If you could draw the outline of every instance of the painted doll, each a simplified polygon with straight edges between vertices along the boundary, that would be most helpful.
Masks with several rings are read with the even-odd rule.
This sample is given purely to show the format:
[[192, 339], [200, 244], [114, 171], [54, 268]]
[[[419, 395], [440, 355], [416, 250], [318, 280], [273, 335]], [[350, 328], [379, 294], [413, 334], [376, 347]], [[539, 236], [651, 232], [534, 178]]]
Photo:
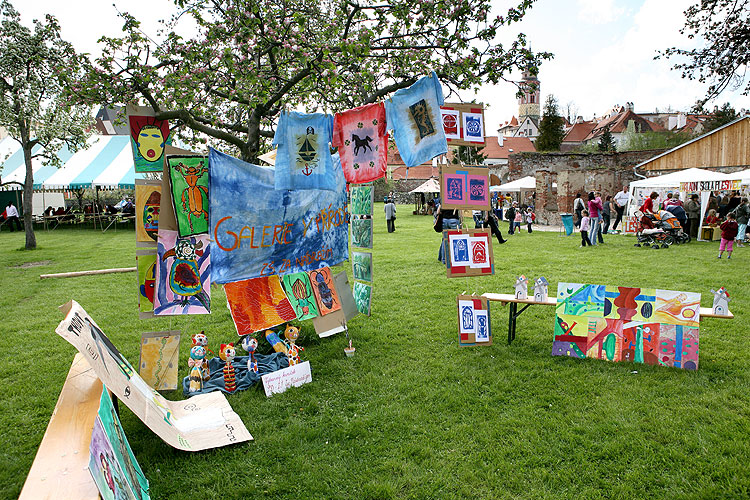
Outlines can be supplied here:
[[203, 368], [205, 364], [205, 348], [199, 345], [191, 347], [190, 356], [188, 362], [188, 366], [190, 367], [189, 382], [189, 392], [200, 392], [203, 388]]
[[287, 347], [287, 356], [289, 361], [289, 365], [292, 366], [302, 362], [299, 353], [304, 350], [304, 348], [295, 344], [295, 343], [299, 336], [299, 329], [291, 325], [287, 325], [284, 334], [286, 341], [285, 343]]
[[[212, 355], [216, 355], [208, 347], [208, 342], [207, 337], [203, 330], [199, 333], [191, 336], [191, 341], [193, 346], [200, 346], [204, 348], [206, 357], [210, 352]], [[210, 378], [210, 374], [208, 364], [208, 360], [206, 359], [203, 364], [202, 368], [203, 380], [206, 381]]]
[[242, 342], [242, 346], [249, 354], [247, 365], [249, 371], [258, 372], [258, 364], [254, 356], [254, 353], [258, 345], [258, 340], [248, 335], [243, 338]]
[[229, 392], [234, 392], [236, 388], [235, 369], [232, 363], [235, 356], [235, 351], [233, 343], [227, 344], [220, 344], [219, 358], [225, 362], [223, 370], [225, 389]]

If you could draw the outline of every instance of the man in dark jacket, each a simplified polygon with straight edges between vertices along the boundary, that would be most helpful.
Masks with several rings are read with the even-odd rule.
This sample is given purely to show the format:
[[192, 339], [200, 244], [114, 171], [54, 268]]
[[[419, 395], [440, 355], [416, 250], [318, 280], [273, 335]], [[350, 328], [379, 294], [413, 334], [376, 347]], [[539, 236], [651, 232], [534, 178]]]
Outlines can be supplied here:
[[688, 220], [689, 234], [693, 239], [697, 239], [699, 226], [701, 205], [699, 201], [699, 197], [697, 194], [693, 194], [685, 204], [685, 210]]
[[509, 229], [508, 234], [513, 236], [514, 232], [514, 221], [517, 208], [517, 202], [513, 202], [511, 206], [508, 209], [505, 214], [506, 218], [509, 222]]

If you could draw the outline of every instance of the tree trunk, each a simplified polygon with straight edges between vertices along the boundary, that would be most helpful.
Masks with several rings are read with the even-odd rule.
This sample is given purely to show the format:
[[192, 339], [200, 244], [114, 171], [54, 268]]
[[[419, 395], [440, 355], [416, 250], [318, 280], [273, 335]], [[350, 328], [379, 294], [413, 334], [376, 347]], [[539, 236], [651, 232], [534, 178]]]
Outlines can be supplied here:
[[25, 247], [28, 250], [36, 249], [36, 240], [32, 222], [33, 208], [33, 171], [31, 155], [32, 155], [31, 147], [26, 136], [22, 145], [24, 154], [24, 158], [26, 169], [26, 174], [23, 193], [23, 216], [26, 240]]

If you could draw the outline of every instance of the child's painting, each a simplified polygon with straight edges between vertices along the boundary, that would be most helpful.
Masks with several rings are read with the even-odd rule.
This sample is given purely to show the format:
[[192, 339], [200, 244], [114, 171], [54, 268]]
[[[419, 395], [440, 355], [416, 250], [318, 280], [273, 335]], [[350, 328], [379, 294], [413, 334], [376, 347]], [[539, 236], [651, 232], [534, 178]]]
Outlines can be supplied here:
[[139, 309], [141, 315], [145, 314], [149, 317], [153, 316], [156, 275], [156, 262], [157, 256], [156, 249], [151, 250], [136, 250], [136, 258], [137, 262]]
[[368, 252], [358, 252], [354, 251], [352, 254], [352, 261], [353, 275], [354, 279], [363, 281], [372, 282], [372, 253]]
[[154, 315], [209, 314], [211, 309], [210, 282], [210, 256], [208, 235], [198, 235], [180, 239], [176, 231], [161, 230], [159, 234], [157, 250], [156, 292], [154, 299]]
[[161, 172], [163, 168], [164, 145], [170, 144], [172, 140], [168, 121], [155, 119], [153, 111], [148, 108], [128, 105], [127, 112], [130, 129], [131, 143], [136, 172]]
[[494, 274], [494, 259], [491, 233], [489, 229], [470, 229], [466, 230], [443, 230], [443, 243], [446, 249], [446, 265], [448, 278], [469, 276], [486, 276]]
[[139, 374], [151, 387], [157, 390], [175, 390], [178, 386], [178, 362], [180, 335], [179, 331], [146, 332], [141, 335]]
[[297, 318], [295, 311], [284, 292], [278, 275], [228, 283], [224, 285], [228, 304], [238, 335], [242, 336], [270, 328]]
[[489, 169], [481, 167], [471, 167], [451, 166], [443, 165], [441, 169], [441, 197], [443, 204], [443, 208], [450, 209], [485, 210], [490, 210]]
[[483, 345], [487, 346], [492, 344], [492, 335], [490, 323], [489, 302], [485, 297], [459, 295], [457, 298], [458, 307], [459, 341], [459, 346], [472, 346]]
[[168, 155], [166, 158], [169, 169], [169, 178], [172, 198], [180, 237], [184, 237], [199, 234], [208, 233], [209, 225], [209, 189], [208, 158], [200, 155]]
[[359, 282], [354, 283], [353, 295], [355, 303], [359, 312], [370, 317], [371, 311], [372, 289], [371, 285]]
[[314, 318], [318, 316], [319, 312], [310, 278], [307, 273], [301, 272], [282, 276], [281, 279], [282, 286], [299, 320], [305, 320]]
[[698, 329], [700, 294], [688, 292], [566, 283], [560, 283], [558, 287], [557, 309], [552, 355], [582, 358], [590, 358], [676, 367], [692, 370], [698, 369], [699, 337]]
[[161, 182], [136, 179], [135, 184], [135, 198], [136, 212], [135, 216], [136, 234], [136, 242], [155, 244], [158, 237], [158, 225], [160, 212], [161, 196]]
[[373, 233], [372, 216], [357, 216], [353, 215], [351, 218], [351, 244], [353, 247], [368, 248], [373, 248]]
[[352, 185], [350, 189], [351, 198], [350, 211], [351, 214], [362, 215], [373, 215], [373, 210], [374, 190], [372, 185]]
[[335, 286], [332, 273], [329, 267], [325, 267], [320, 269], [308, 272], [321, 317], [322, 316], [340, 309], [341, 303], [337, 292]]
[[135, 494], [128, 485], [125, 475], [115, 457], [113, 448], [107, 437], [99, 417], [97, 417], [94, 423], [90, 446], [89, 470], [95, 482], [103, 500], [136, 500]]

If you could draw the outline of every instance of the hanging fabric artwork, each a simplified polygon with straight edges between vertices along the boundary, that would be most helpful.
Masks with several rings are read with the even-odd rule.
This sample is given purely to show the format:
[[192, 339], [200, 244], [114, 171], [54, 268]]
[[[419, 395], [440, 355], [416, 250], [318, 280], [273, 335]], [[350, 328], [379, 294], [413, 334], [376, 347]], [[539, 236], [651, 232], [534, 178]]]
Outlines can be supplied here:
[[[211, 149], [209, 156], [212, 275], [213, 282], [223, 283], [272, 275], [307, 271], [337, 264], [348, 258], [348, 226], [346, 222], [346, 202], [345, 181], [340, 168], [334, 169], [337, 191], [317, 190], [303, 190], [291, 191], [274, 189], [274, 169], [250, 164]], [[334, 162], [338, 164], [338, 155], [333, 155]]]
[[153, 111], [149, 108], [129, 105], [126, 107], [130, 129], [131, 144], [136, 172], [161, 172], [163, 168], [164, 147], [172, 141], [168, 121], [155, 119]]
[[436, 74], [432, 72], [430, 76], [424, 77], [408, 88], [397, 91], [385, 104], [388, 126], [394, 130], [394, 139], [399, 152], [407, 167], [417, 166], [439, 155], [447, 153], [447, 143], [442, 121], [440, 107], [444, 101], [441, 86]]
[[237, 330], [238, 335], [242, 336], [266, 329], [297, 318], [294, 308], [284, 293], [279, 277], [275, 276], [265, 277], [228, 283], [224, 287], [226, 293], [228, 306]]
[[157, 250], [156, 289], [154, 300], [154, 315], [210, 314], [210, 268], [210, 256], [208, 235], [199, 235], [180, 239], [176, 231], [160, 230]]
[[309, 189], [333, 191], [337, 189], [337, 182], [333, 171], [334, 167], [329, 148], [333, 130], [333, 116], [320, 113], [309, 114], [294, 112], [283, 112], [280, 117], [273, 142], [278, 148], [275, 165], [275, 190], [300, 190]]
[[374, 103], [335, 114], [333, 129], [333, 137], [332, 146], [338, 147], [343, 171], [348, 183], [368, 183], [385, 176], [387, 163], [388, 136], [386, 128], [385, 108], [383, 103]]
[[209, 192], [208, 158], [200, 155], [185, 156], [181, 155], [168, 155], [166, 159], [169, 170], [169, 178], [171, 194], [180, 237], [184, 237], [208, 232], [209, 224], [208, 204]]

